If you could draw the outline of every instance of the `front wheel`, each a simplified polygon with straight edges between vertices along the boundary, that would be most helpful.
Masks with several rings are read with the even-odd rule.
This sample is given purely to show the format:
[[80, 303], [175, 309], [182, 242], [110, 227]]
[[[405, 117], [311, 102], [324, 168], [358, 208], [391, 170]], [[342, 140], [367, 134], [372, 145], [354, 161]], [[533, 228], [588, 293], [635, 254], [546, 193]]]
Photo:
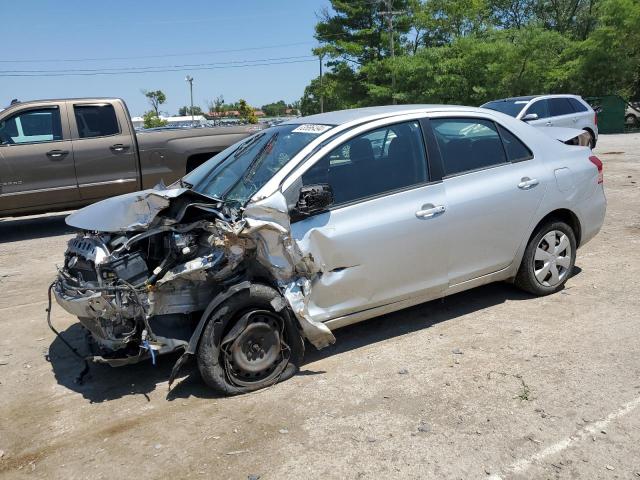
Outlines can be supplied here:
[[224, 302], [213, 312], [203, 333], [197, 355], [198, 365], [203, 381], [216, 391], [225, 395], [233, 395], [257, 390], [289, 378], [296, 373], [304, 355], [304, 344], [291, 312], [286, 308], [278, 312], [273, 309], [274, 300], [280, 300], [280, 294], [274, 289], [265, 285], [254, 284], [250, 288], [239, 292]]
[[514, 283], [522, 289], [532, 294], [541, 296], [551, 294], [561, 290], [571, 274], [575, 263], [576, 251], [576, 242], [575, 235], [571, 227], [565, 223], [556, 221], [548, 223], [539, 228], [530, 240], [527, 246]]

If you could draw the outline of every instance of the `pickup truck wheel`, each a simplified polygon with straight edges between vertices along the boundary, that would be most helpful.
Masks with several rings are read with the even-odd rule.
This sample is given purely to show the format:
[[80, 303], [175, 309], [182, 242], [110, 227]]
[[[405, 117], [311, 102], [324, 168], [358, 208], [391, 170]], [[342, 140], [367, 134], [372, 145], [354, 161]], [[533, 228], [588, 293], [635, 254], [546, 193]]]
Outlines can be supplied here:
[[522, 289], [535, 295], [542, 296], [551, 294], [561, 290], [571, 274], [575, 263], [576, 253], [576, 242], [575, 235], [571, 227], [563, 222], [556, 221], [543, 224], [531, 238], [527, 246], [514, 283]]
[[276, 313], [272, 305], [281, 299], [280, 294], [274, 289], [265, 285], [253, 285], [248, 289], [241, 291], [221, 304], [212, 314], [203, 333], [197, 355], [198, 367], [204, 382], [218, 392], [225, 395], [240, 394], [260, 389], [289, 378], [296, 373], [304, 355], [304, 344], [291, 312], [286, 308]]

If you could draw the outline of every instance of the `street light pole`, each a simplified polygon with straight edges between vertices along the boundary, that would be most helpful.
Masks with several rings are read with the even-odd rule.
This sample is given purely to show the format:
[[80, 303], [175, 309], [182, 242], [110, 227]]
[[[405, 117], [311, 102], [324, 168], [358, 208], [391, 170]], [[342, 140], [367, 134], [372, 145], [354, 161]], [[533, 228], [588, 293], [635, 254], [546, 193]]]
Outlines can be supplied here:
[[324, 102], [323, 81], [323, 54], [319, 54], [319, 58], [320, 90], [320, 113], [324, 113]]
[[395, 96], [396, 85], [395, 64], [394, 37], [394, 33], [393, 16], [398, 15], [405, 13], [401, 11], [393, 11], [393, 0], [382, 0], [388, 10], [379, 12], [379, 13], [387, 18], [389, 32], [390, 38], [390, 48], [391, 64], [392, 84], [391, 88], [392, 92], [392, 99], [393, 105], [397, 103]]
[[188, 74], [185, 78], [185, 82], [186, 81], [189, 83], [190, 87], [190, 96], [191, 112], [192, 128], [194, 125], [194, 115], [193, 94], [193, 79], [194, 78], [189, 75]]

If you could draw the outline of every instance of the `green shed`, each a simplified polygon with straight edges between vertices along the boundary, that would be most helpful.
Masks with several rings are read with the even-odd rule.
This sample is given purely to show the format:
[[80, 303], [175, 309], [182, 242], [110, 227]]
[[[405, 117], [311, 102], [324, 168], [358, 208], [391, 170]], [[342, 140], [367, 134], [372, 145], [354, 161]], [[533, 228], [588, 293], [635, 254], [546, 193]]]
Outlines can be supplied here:
[[624, 133], [625, 123], [625, 117], [626, 101], [618, 95], [603, 95], [605, 96], [590, 97], [584, 98], [597, 113], [598, 125], [598, 129], [599, 133]]

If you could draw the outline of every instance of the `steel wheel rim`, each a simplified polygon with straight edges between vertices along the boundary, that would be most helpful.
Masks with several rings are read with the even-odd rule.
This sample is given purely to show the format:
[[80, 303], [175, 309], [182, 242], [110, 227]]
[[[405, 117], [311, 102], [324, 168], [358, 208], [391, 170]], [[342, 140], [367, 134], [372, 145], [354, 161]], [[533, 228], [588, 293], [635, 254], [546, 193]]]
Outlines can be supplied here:
[[564, 232], [557, 230], [552, 230], [543, 236], [536, 247], [533, 264], [534, 275], [539, 283], [546, 287], [554, 287], [564, 282], [570, 273], [572, 249], [569, 238]]
[[245, 387], [250, 387], [259, 383], [270, 382], [277, 379], [288, 363], [290, 351], [284, 337], [284, 326], [281, 318], [274, 313], [264, 310], [253, 310], [243, 316], [242, 320], [246, 322], [230, 341], [223, 346], [223, 360], [227, 376], [234, 385]]

